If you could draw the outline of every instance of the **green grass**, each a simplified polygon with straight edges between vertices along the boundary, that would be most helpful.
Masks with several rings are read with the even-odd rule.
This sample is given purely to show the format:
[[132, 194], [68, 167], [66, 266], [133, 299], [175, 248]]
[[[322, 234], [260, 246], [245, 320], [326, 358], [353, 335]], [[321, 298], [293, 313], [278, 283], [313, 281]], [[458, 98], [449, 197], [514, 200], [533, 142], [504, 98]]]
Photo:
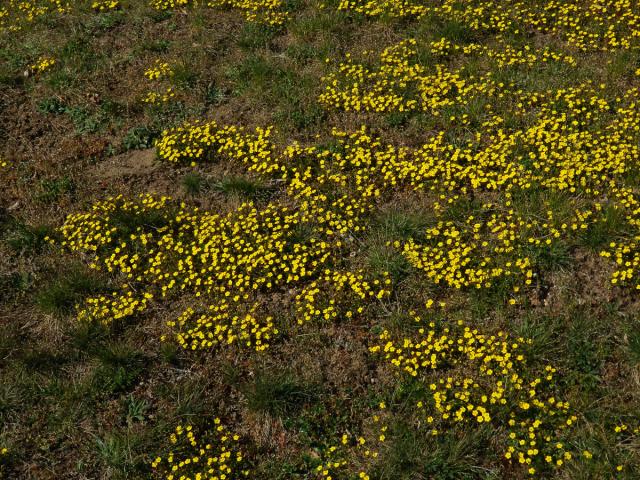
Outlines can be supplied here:
[[146, 360], [143, 354], [134, 348], [122, 343], [117, 343], [113, 345], [107, 345], [96, 352], [99, 363], [93, 374], [93, 389], [96, 393], [103, 394], [109, 394], [127, 391], [136, 383], [143, 372]]
[[295, 414], [306, 405], [313, 402], [318, 394], [318, 387], [304, 382], [288, 373], [273, 373], [266, 371], [256, 372], [256, 378], [242, 387], [248, 408], [253, 411], [266, 413], [272, 416], [281, 417]]
[[482, 460], [491, 436], [488, 429], [478, 429], [472, 433], [453, 432], [437, 437], [431, 437], [416, 433], [415, 429], [408, 425], [402, 423], [398, 423], [393, 426], [392, 432], [394, 440], [387, 448], [384, 456], [385, 460], [377, 468], [378, 479], [390, 479], [431, 478], [441, 480], [454, 480], [468, 478], [488, 479], [496, 478], [497, 473], [490, 468], [479, 466]]
[[13, 222], [8, 228], [4, 235], [4, 240], [15, 253], [20, 254], [32, 254], [40, 252], [46, 243], [46, 238], [54, 233], [49, 225], [40, 225], [32, 226], [24, 224], [20, 222]]
[[229, 176], [223, 178], [220, 180], [209, 183], [212, 189], [227, 196], [237, 196], [252, 199], [268, 196], [272, 188], [259, 179], [253, 179], [241, 176]]
[[75, 267], [70, 270], [64, 272], [53, 278], [47, 285], [40, 289], [36, 295], [36, 304], [44, 313], [58, 315], [64, 315], [72, 312], [75, 307], [85, 296], [99, 292], [104, 291], [106, 287], [105, 281], [95, 275], [88, 272], [80, 267]]
[[182, 185], [184, 189], [188, 194], [192, 195], [196, 195], [200, 193], [206, 184], [206, 178], [199, 174], [195, 173], [191, 173], [186, 175], [182, 178]]

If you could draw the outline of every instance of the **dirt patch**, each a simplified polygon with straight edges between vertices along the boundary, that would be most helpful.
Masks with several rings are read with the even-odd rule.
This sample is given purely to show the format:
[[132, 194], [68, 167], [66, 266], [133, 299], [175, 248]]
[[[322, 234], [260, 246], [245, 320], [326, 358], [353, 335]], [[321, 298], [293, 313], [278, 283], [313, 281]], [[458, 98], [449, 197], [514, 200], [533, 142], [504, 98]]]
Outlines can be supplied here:
[[114, 194], [119, 193], [126, 194], [133, 190], [154, 193], [169, 194], [174, 193], [176, 183], [175, 172], [164, 165], [156, 159], [155, 149], [151, 148], [144, 150], [136, 150], [112, 157], [88, 168], [85, 177], [88, 183], [95, 186], [95, 189]]

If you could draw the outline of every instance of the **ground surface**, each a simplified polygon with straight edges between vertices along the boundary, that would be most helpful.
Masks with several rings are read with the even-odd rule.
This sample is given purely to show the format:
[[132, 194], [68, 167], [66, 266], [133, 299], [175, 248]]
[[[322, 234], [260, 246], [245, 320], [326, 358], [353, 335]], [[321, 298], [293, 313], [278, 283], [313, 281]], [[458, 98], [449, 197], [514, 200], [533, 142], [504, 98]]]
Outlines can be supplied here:
[[622, 0], [548, 1], [262, 1], [123, 0], [119, 1], [4, 0], [0, 10], [0, 477], [10, 479], [254, 478], [259, 479], [600, 479], [640, 477], [640, 197], [640, 7]]

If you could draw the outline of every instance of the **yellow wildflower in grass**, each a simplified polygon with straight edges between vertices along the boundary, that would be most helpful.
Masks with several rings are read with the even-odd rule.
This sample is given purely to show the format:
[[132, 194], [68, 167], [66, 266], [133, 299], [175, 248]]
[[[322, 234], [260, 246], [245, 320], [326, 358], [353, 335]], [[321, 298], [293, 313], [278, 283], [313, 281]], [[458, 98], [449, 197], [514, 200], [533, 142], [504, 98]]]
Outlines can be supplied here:
[[229, 8], [237, 10], [242, 14], [247, 21], [274, 26], [282, 25], [288, 19], [289, 15], [285, 8], [284, 0], [175, 0], [151, 0], [150, 5], [154, 8], [160, 10], [165, 10], [192, 5], [196, 6], [200, 5], [212, 8]]
[[145, 97], [141, 100], [144, 102], [152, 105], [163, 104], [176, 97], [176, 94], [173, 86], [167, 86], [167, 81], [173, 77], [174, 73], [173, 67], [167, 62], [157, 59], [152, 67], [148, 68], [144, 73], [144, 76], [151, 82], [157, 84], [155, 88], [147, 93]]
[[31, 71], [35, 74], [41, 73], [51, 68], [56, 62], [55, 58], [47, 57], [41, 57], [38, 61], [30, 66]]
[[175, 8], [187, 6], [193, 3], [195, 3], [190, 0], [150, 0], [150, 5], [154, 8], [158, 10], [167, 10]]
[[273, 26], [281, 25], [288, 19], [289, 15], [285, 8], [285, 4], [283, 0], [207, 0], [206, 5], [210, 7], [227, 7], [239, 10], [248, 22], [260, 23]]
[[173, 87], [167, 87], [162, 93], [153, 91], [148, 93], [143, 99], [142, 101], [149, 104], [154, 105], [165, 103], [174, 98], [176, 95]]
[[153, 66], [148, 69], [144, 72], [145, 77], [151, 80], [159, 80], [165, 78], [170, 77], [175, 73], [169, 63], [162, 61], [158, 59]]
[[171, 435], [170, 440], [173, 449], [164, 457], [156, 457], [150, 465], [155, 473], [166, 480], [185, 479], [217, 479], [236, 480], [250, 477], [250, 473], [241, 448], [241, 438], [222, 424], [219, 418], [215, 418], [212, 425], [201, 432], [196, 432], [196, 428], [191, 425], [179, 425]]
[[498, 38], [495, 46], [488, 46], [480, 43], [458, 44], [454, 43], [443, 37], [438, 41], [431, 42], [429, 45], [429, 51], [437, 57], [446, 58], [456, 54], [461, 54], [467, 57], [484, 57], [490, 59], [495, 65], [499, 69], [510, 66], [517, 65], [524, 65], [529, 67], [533, 67], [537, 65], [552, 62], [561, 62], [571, 66], [577, 66], [577, 61], [571, 56], [555, 51], [549, 47], [540, 48], [536, 48], [526, 45], [522, 49], [518, 49], [507, 43], [502, 39]]
[[[498, 42], [498, 46], [490, 47], [480, 44], [457, 45], [443, 38], [428, 45], [428, 49], [438, 60], [434, 67], [427, 67], [419, 59], [418, 53], [420, 46], [415, 39], [404, 40], [383, 50], [379, 57], [379, 67], [369, 67], [362, 63], [356, 63], [348, 53], [345, 61], [339, 64], [337, 70], [323, 77], [324, 89], [318, 100], [325, 108], [356, 112], [428, 112], [438, 117], [446, 109], [463, 107], [475, 102], [491, 102], [486, 105], [489, 114], [493, 103], [513, 97], [513, 104], [521, 104], [514, 113], [529, 111], [538, 94], [531, 94], [515, 88], [515, 84], [505, 85], [494, 80], [495, 69], [515, 66], [532, 68], [551, 62], [564, 63], [570, 67], [576, 66], [576, 60], [570, 56], [555, 52], [548, 48], [518, 50], [504, 42]], [[454, 54], [477, 57], [483, 56], [490, 60], [488, 69], [475, 75], [467, 74], [464, 67], [449, 68], [446, 64], [449, 56]], [[373, 52], [363, 52], [368, 58]]]
[[367, 472], [379, 456], [382, 445], [385, 440], [384, 435], [388, 428], [380, 415], [373, 415], [366, 426], [366, 439], [363, 435], [343, 434], [338, 443], [320, 449], [320, 462], [311, 472], [312, 478], [324, 480], [350, 478], [367, 480], [371, 478]]
[[[513, 237], [519, 241], [498, 248], [514, 252], [520, 247], [552, 248], [556, 242], [578, 237], [603, 220], [602, 199], [612, 199], [615, 208], [621, 211], [632, 231], [638, 231], [640, 206], [632, 187], [626, 185], [626, 176], [635, 166], [639, 155], [637, 134], [640, 124], [637, 108], [638, 96], [636, 89], [631, 89], [614, 101], [605, 99], [600, 90], [588, 82], [579, 86], [543, 92], [527, 92], [486, 79], [475, 85], [455, 76], [435, 75], [438, 79], [426, 82], [422, 66], [409, 60], [415, 53], [415, 41], [405, 41], [384, 51], [381, 57], [381, 67], [376, 71], [351, 62], [340, 65], [340, 72], [325, 78], [326, 89], [319, 99], [326, 107], [346, 110], [382, 112], [431, 109], [435, 115], [445, 106], [463, 106], [478, 93], [502, 101], [510, 97], [515, 106], [510, 115], [536, 115], [522, 129], [506, 130], [503, 119], [490, 101], [486, 104], [482, 130], [460, 147], [445, 142], [444, 132], [435, 135], [419, 150], [398, 149], [384, 167], [386, 187], [408, 184], [413, 188], [429, 190], [439, 194], [444, 206], [436, 204], [439, 212], [472, 192], [500, 192], [504, 196], [497, 207], [509, 206], [512, 192], [543, 190], [571, 195], [576, 205], [583, 205], [574, 218], [552, 226], [557, 220], [540, 223], [517, 217], [510, 211], [504, 222], [495, 223], [496, 233], [508, 240]], [[429, 272], [428, 262], [440, 263], [450, 271], [449, 285], [456, 287], [489, 284], [479, 279], [512, 275], [517, 262], [529, 263], [525, 257], [505, 259], [510, 266], [497, 265], [481, 246], [491, 238], [473, 231], [472, 227], [493, 230], [492, 225], [469, 223], [468, 232], [446, 231], [448, 227], [441, 225], [428, 233], [427, 240], [436, 241], [435, 235], [444, 235], [436, 244], [423, 250], [412, 241], [401, 247], [414, 265]], [[640, 262], [640, 234], [611, 244], [601, 255], [613, 258], [620, 267], [612, 276], [612, 283], [618, 285], [631, 284], [640, 289], [640, 282], [635, 280]], [[462, 277], [469, 262], [475, 262], [481, 270], [477, 281]], [[528, 229], [539, 230], [538, 234], [524, 238]], [[433, 47], [443, 51], [451, 47], [444, 43]], [[461, 241], [471, 235], [473, 242]], [[447, 78], [447, 85], [437, 84]]]
[[[480, 104], [473, 135], [452, 141], [445, 130], [456, 122], [472, 129], [469, 117], [450, 115], [416, 148], [385, 143], [365, 127], [349, 132], [333, 129], [329, 145], [274, 144], [271, 127], [250, 130], [209, 121], [193, 121], [165, 131], [155, 144], [159, 161], [195, 165], [206, 162], [228, 162], [277, 188], [280, 195], [268, 200], [241, 203], [227, 212], [210, 212], [164, 197], [145, 195], [130, 199], [118, 196], [96, 204], [90, 212], [69, 215], [60, 230], [63, 248], [86, 255], [94, 269], [107, 271], [116, 282], [113, 292], [84, 300], [78, 307], [79, 320], [108, 323], [171, 305], [185, 305], [168, 322], [173, 340], [189, 350], [237, 345], [263, 352], [280, 335], [272, 299], [276, 296], [291, 299], [290, 315], [299, 323], [348, 321], [384, 304], [394, 287], [387, 272], [366, 273], [344, 260], [360, 253], [359, 243], [379, 205], [401, 192], [425, 192], [433, 201], [433, 217], [422, 231], [389, 242], [440, 294], [449, 289], [486, 289], [507, 284], [509, 304], [518, 305], [545, 265], [539, 259], [572, 246], [607, 221], [612, 210], [630, 232], [612, 241], [600, 254], [616, 263], [611, 283], [640, 287], [640, 201], [630, 178], [638, 166], [640, 118], [636, 88], [613, 100], [589, 82], [568, 88], [528, 91], [494, 80], [490, 74], [474, 77], [440, 64], [431, 72], [416, 60], [417, 43], [409, 39], [382, 51], [379, 68], [347, 61], [326, 79], [321, 101], [326, 108], [365, 112], [422, 111], [440, 117], [448, 109]], [[447, 326], [427, 324], [416, 315], [417, 335], [396, 339], [386, 330], [370, 349], [402, 373], [424, 383], [425, 393], [416, 403], [416, 416], [427, 429], [425, 434], [437, 436], [461, 425], [469, 429], [488, 424], [503, 435], [496, 438], [500, 456], [532, 475], [543, 475], [565, 467], [580, 455], [567, 439], [579, 421], [555, 381], [557, 371], [552, 365], [535, 366], [525, 352], [530, 341], [501, 332], [485, 332], [460, 324]], [[386, 427], [367, 437], [346, 437], [326, 451], [314, 475], [326, 479], [347, 475], [368, 479], [366, 462], [352, 459], [376, 457], [371, 440], [386, 442]], [[548, 50], [518, 51], [508, 46], [457, 45], [442, 39], [430, 45], [433, 54], [444, 58], [452, 54], [484, 56], [498, 65], [531, 67], [551, 60], [573, 65], [574, 59]], [[144, 73], [151, 82], [170, 78], [171, 66], [161, 61]], [[203, 452], [177, 461], [172, 454], [165, 461], [183, 472], [200, 463]], [[474, 198], [473, 211], [460, 214], [454, 207]], [[176, 431], [176, 442], [185, 435], [191, 446], [199, 441], [183, 430]], [[227, 462], [212, 474], [231, 475]], [[223, 455], [212, 451], [213, 464]], [[517, 120], [506, 123], [505, 112]], [[153, 467], [166, 464], [158, 458]]]
[[[422, 380], [428, 388], [426, 394], [417, 403], [417, 413], [429, 429], [441, 432], [460, 424], [472, 426], [488, 423], [507, 434], [502, 446], [504, 458], [511, 462], [527, 465], [535, 471], [547, 471], [549, 462], [567, 461], [572, 458], [571, 452], [557, 441], [576, 422], [577, 417], [571, 413], [569, 403], [556, 400], [557, 394], [554, 378], [556, 371], [552, 366], [546, 366], [533, 374], [523, 350], [529, 341], [523, 338], [512, 338], [504, 332], [486, 334], [459, 322], [439, 327], [432, 323], [420, 329], [417, 337], [394, 340], [387, 330], [379, 336], [380, 343], [369, 348], [371, 352], [380, 356], [404, 373]], [[418, 323], [424, 322], [417, 316]]]
[[385, 16], [398, 17], [434, 17], [459, 23], [474, 31], [518, 34], [527, 31], [534, 31], [538, 33], [557, 37], [571, 46], [584, 51], [630, 49], [637, 48], [640, 35], [640, 6], [626, 0], [614, 0], [606, 2], [566, 2], [559, 4], [554, 0], [545, 0], [541, 2], [524, 2], [517, 0], [474, 0], [462, 2], [455, 0], [445, 0], [435, 3], [428, 3], [411, 0], [341, 0], [338, 6], [339, 10], [352, 12], [371, 17]]
[[73, 8], [73, 3], [66, 0], [5, 0], [0, 7], [0, 32], [4, 31], [15, 32], [21, 30], [24, 24], [31, 23], [39, 19], [68, 12]]
[[117, 0], [99, 0], [92, 2], [92, 8], [100, 12], [108, 11], [113, 10], [120, 8], [120, 2]]
[[[533, 253], [543, 257], [548, 250], [573, 241], [603, 218], [602, 196], [617, 200], [625, 211], [639, 211], [633, 191], [624, 186], [626, 175], [639, 154], [635, 136], [640, 119], [633, 107], [637, 95], [631, 92], [615, 106], [604, 100], [588, 85], [549, 93], [537, 99], [538, 118], [529, 126], [506, 133], [498, 122], [467, 146], [451, 146], [440, 133], [418, 149], [383, 144], [364, 128], [351, 134], [335, 130], [333, 135], [339, 149], [294, 144], [278, 149], [270, 140], [270, 127], [249, 132], [237, 127], [195, 121], [165, 132], [156, 144], [159, 158], [170, 162], [233, 161], [252, 174], [266, 176], [282, 184], [283, 198], [260, 207], [247, 202], [225, 216], [200, 211], [159, 198], [142, 197], [136, 203], [117, 198], [96, 206], [91, 213], [70, 216], [62, 229], [64, 247], [96, 254], [94, 266], [124, 275], [128, 282], [138, 282], [135, 295], [126, 283], [114, 295], [88, 299], [79, 317], [108, 322], [146, 310], [148, 302], [183, 293], [199, 299], [194, 311], [169, 324], [177, 329], [176, 338], [185, 348], [205, 348], [220, 344], [238, 343], [262, 350], [278, 332], [269, 315], [257, 319], [260, 293], [295, 286], [297, 320], [349, 318], [362, 312], [367, 302], [379, 301], [389, 294], [389, 278], [365, 279], [361, 274], [326, 268], [328, 262], [343, 256], [380, 200], [399, 188], [433, 192], [439, 199], [439, 212], [471, 192], [501, 194], [500, 202], [484, 204], [479, 214], [468, 216], [460, 225], [441, 219], [427, 230], [424, 237], [392, 242], [415, 268], [422, 270], [434, 284], [454, 288], [489, 288], [497, 281], [509, 281], [515, 294], [535, 282]], [[514, 194], [534, 189], [565, 194], [577, 206], [570, 215], [520, 213], [513, 208]], [[625, 283], [634, 277], [640, 254], [635, 242], [612, 245], [620, 270], [614, 274], [614, 283]], [[157, 229], [122, 230], [116, 216], [129, 215], [143, 218], [151, 213], [165, 222]], [[310, 231], [309, 238], [299, 238], [296, 232], [303, 227]], [[633, 214], [627, 220], [631, 226], [638, 225]], [[569, 111], [556, 111], [564, 104]]]
[[[540, 250], [545, 251], [555, 243], [572, 237], [588, 228], [593, 210], [576, 211], [573, 217], [555, 219], [551, 216], [541, 220], [516, 214], [513, 210], [499, 213], [497, 205], [485, 204], [480, 212], [466, 218], [462, 224], [442, 221], [427, 231], [420, 244], [411, 239], [402, 246], [402, 253], [413, 266], [424, 271], [435, 284], [443, 284], [456, 288], [489, 288], [498, 280], [503, 282], [507, 280], [513, 285], [516, 292], [523, 286], [531, 285], [535, 277], [532, 259], [526, 254]], [[400, 241], [394, 245], [400, 247]]]

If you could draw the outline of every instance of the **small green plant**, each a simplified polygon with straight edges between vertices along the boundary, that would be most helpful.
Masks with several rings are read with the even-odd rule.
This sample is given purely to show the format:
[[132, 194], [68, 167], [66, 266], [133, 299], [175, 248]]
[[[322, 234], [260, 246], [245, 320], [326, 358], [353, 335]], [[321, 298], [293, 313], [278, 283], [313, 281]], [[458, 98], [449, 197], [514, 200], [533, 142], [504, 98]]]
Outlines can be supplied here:
[[70, 107], [65, 110], [65, 113], [68, 114], [74, 125], [77, 135], [95, 133], [99, 129], [104, 120], [100, 114], [91, 114], [85, 107]]
[[27, 292], [33, 286], [33, 278], [28, 272], [13, 272], [12, 273], [0, 275], [0, 289], [4, 294], [6, 300], [12, 298], [21, 293]]
[[130, 427], [134, 424], [144, 422], [149, 405], [147, 401], [143, 399], [138, 399], [130, 394], [125, 398], [124, 402], [126, 411], [125, 416], [127, 425]]
[[394, 128], [401, 127], [407, 124], [408, 121], [411, 116], [410, 112], [390, 112], [385, 116], [385, 120], [388, 126]]
[[104, 33], [115, 28], [116, 27], [125, 23], [126, 18], [124, 12], [120, 11], [104, 12], [103, 14], [92, 17], [90, 21], [86, 25], [86, 33], [91, 34], [97, 34]]
[[390, 274], [392, 279], [397, 282], [403, 279], [411, 271], [411, 266], [407, 259], [396, 249], [392, 247], [384, 245], [375, 245], [370, 248], [367, 257], [368, 265], [374, 273], [380, 275], [387, 271]]
[[120, 472], [124, 473], [130, 468], [133, 461], [133, 455], [128, 437], [122, 435], [108, 434], [103, 438], [96, 438], [95, 443], [97, 456], [105, 465]]
[[45, 180], [41, 181], [41, 192], [37, 195], [37, 199], [42, 202], [49, 203], [54, 202], [64, 195], [69, 194], [73, 194], [75, 190], [75, 184], [70, 178], [65, 176], [65, 177], [49, 180]]
[[116, 210], [111, 216], [111, 223], [117, 228], [118, 233], [126, 237], [132, 233], [136, 232], [140, 228], [147, 230], [150, 229], [157, 229], [166, 225], [170, 222], [171, 216], [169, 212], [154, 210], [138, 212], [132, 212], [124, 210]]
[[173, 68], [173, 72], [172, 81], [178, 86], [182, 88], [189, 88], [194, 86], [198, 77], [197, 73], [194, 69], [187, 65], [183, 64], [178, 64]]
[[226, 96], [224, 90], [212, 83], [207, 85], [205, 92], [205, 96], [204, 94], [206, 104], [215, 106], [221, 104], [225, 100]]
[[267, 25], [263, 25], [256, 23], [245, 23], [240, 33], [238, 41], [238, 45], [243, 48], [249, 50], [253, 50], [267, 47], [277, 32], [276, 29]]
[[599, 251], [600, 249], [616, 239], [620, 235], [629, 230], [623, 209], [618, 208], [614, 205], [608, 205], [603, 210], [602, 218], [595, 222], [590, 224], [586, 231], [583, 232], [580, 239], [582, 244], [595, 251]]
[[141, 48], [148, 51], [156, 53], [167, 53], [171, 44], [169, 40], [165, 39], [152, 39], [154, 40], [146, 41], [142, 42]]
[[59, 97], [49, 97], [42, 100], [38, 103], [36, 107], [39, 112], [45, 114], [55, 114], [59, 115], [65, 113], [67, 108]]
[[376, 467], [376, 478], [386, 479], [405, 478], [427, 478], [437, 480], [451, 480], [473, 478], [496, 478], [497, 472], [478, 468], [478, 459], [486, 456], [486, 450], [491, 438], [491, 432], [489, 428], [480, 428], [474, 431], [466, 432], [449, 432], [443, 435], [431, 436], [426, 432], [420, 432], [413, 428], [401, 419], [393, 425], [390, 434], [391, 441], [386, 450], [382, 460]]
[[412, 211], [408, 209], [394, 209], [383, 211], [374, 221], [375, 231], [380, 233], [381, 237], [388, 240], [416, 238], [423, 234], [431, 220], [426, 212], [416, 210]]
[[138, 127], [134, 127], [128, 131], [122, 141], [122, 149], [125, 151], [146, 149], [152, 147], [154, 141], [157, 137], [157, 131], [145, 126]]

